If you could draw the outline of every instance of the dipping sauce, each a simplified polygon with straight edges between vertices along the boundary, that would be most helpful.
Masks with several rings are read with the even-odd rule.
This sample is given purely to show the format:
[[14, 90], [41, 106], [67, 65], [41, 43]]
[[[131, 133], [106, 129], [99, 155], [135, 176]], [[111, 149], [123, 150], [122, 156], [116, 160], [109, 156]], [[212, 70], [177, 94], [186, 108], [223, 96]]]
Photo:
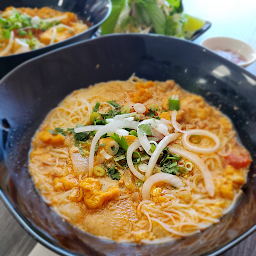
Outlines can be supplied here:
[[241, 64], [246, 63], [246, 61], [245, 57], [244, 57], [238, 53], [227, 49], [227, 50], [226, 50], [217, 49], [213, 51], [215, 52], [219, 55], [237, 64]]

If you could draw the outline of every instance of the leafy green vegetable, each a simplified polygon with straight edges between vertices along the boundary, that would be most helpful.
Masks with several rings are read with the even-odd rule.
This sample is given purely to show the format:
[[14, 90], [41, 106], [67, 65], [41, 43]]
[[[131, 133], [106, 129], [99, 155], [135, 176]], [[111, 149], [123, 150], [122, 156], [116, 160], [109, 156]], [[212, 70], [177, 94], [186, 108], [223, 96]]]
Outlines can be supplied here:
[[181, 157], [168, 153], [168, 148], [165, 148], [163, 151], [160, 163], [161, 168], [165, 163], [174, 161], [178, 161], [182, 158]]
[[5, 39], [9, 39], [10, 37], [10, 31], [6, 29], [4, 29], [3, 32], [3, 36]]
[[94, 107], [93, 110], [93, 112], [97, 112], [100, 106], [100, 104], [101, 103], [97, 102]]
[[141, 134], [146, 135], [153, 136], [152, 127], [151, 129], [151, 124], [142, 124], [138, 126], [138, 129]]
[[115, 102], [117, 101], [112, 101], [114, 100], [110, 101], [106, 101], [113, 106], [114, 108], [115, 106], [115, 109], [119, 110], [123, 107], [117, 103]]
[[156, 116], [156, 109], [152, 108], [149, 108], [146, 114], [146, 116], [152, 117]]
[[112, 109], [110, 110], [106, 113], [102, 113], [101, 116], [103, 116], [106, 120], [108, 118], [112, 118], [116, 116], [116, 115], [120, 115], [122, 113], [120, 111], [115, 109]]
[[151, 149], [149, 150], [153, 153], [155, 151], [156, 147], [154, 144], [151, 144]]
[[112, 168], [109, 168], [107, 174], [108, 172], [108, 174], [112, 180], [120, 180], [121, 176], [120, 172], [114, 167], [110, 167]]
[[128, 145], [126, 140], [122, 135], [121, 138], [119, 137], [120, 136], [114, 133], [114, 134], [113, 136], [109, 136], [114, 140], [126, 151], [127, 151], [128, 147]]
[[124, 150], [122, 147], [120, 147], [116, 155], [114, 156], [118, 157], [126, 154], [125, 148]]
[[49, 129], [48, 132], [54, 135], [57, 135], [57, 132], [55, 130]]
[[107, 19], [102, 25], [101, 27], [102, 35], [104, 35], [108, 34], [113, 33], [118, 19], [123, 8], [124, 8], [126, 0], [111, 0], [112, 4], [112, 9], [111, 13]]
[[66, 136], [67, 132], [66, 132], [61, 128], [57, 127], [59, 128], [55, 128], [55, 131], [63, 135], [64, 136]]
[[75, 133], [74, 130], [74, 128], [67, 128], [67, 131], [71, 134]]
[[[134, 164], [140, 164], [141, 162], [141, 156], [138, 152], [134, 151], [133, 154], [132, 160]], [[134, 157], [135, 154], [137, 157]]]
[[180, 169], [177, 165], [177, 162], [170, 162], [166, 164], [165, 164], [162, 169], [162, 173], [163, 172], [170, 174], [177, 175], [179, 173]]
[[74, 137], [75, 140], [80, 141], [86, 141], [90, 138], [90, 134], [86, 132], [79, 132], [81, 133], [76, 133]]

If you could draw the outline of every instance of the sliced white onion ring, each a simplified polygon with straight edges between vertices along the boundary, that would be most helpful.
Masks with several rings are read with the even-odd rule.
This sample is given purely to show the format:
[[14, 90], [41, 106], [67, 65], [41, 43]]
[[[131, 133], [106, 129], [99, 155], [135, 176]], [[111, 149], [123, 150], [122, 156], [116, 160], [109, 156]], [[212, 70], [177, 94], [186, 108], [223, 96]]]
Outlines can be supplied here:
[[43, 19], [43, 21], [48, 22], [59, 21], [63, 19], [67, 18], [67, 15], [61, 15], [63, 16], [58, 16], [53, 18], [45, 19]]
[[146, 179], [150, 177], [151, 176], [155, 165], [159, 157], [163, 150], [167, 145], [173, 141], [175, 141], [180, 135], [180, 133], [176, 133], [178, 134], [172, 134], [167, 136], [163, 138], [157, 146], [150, 159], [148, 165], [147, 171], [145, 175], [145, 177]]
[[128, 121], [122, 120], [118, 120], [114, 122], [112, 122], [104, 126], [97, 132], [92, 141], [91, 148], [90, 146], [89, 163], [89, 176], [92, 176], [93, 174], [94, 157], [95, 147], [96, 149], [96, 144], [102, 135], [109, 132], [110, 131], [112, 131], [118, 128], [126, 128], [137, 129], [139, 123], [135, 121]]
[[6, 47], [1, 53], [0, 51], [0, 56], [3, 56], [8, 53], [12, 46], [12, 45], [14, 38], [14, 33], [15, 32], [11, 31], [8, 45]]
[[142, 114], [146, 112], [146, 107], [143, 105], [145, 104], [137, 103], [134, 105], [134, 109], [137, 113]]
[[180, 156], [185, 158], [195, 164], [201, 172], [204, 180], [206, 190], [211, 197], [213, 196], [215, 192], [215, 188], [211, 172], [209, 170], [202, 160], [195, 154], [192, 153], [186, 150], [172, 146], [168, 149], [170, 153], [179, 155]]
[[127, 153], [127, 163], [129, 168], [134, 175], [139, 179], [143, 181], [144, 179], [144, 175], [143, 175], [136, 170], [133, 164], [132, 158], [133, 152], [141, 146], [139, 140], [136, 139], [128, 148]]
[[108, 154], [108, 152], [107, 154], [103, 148], [102, 152], [101, 150], [100, 153], [104, 158], [108, 160], [109, 159], [113, 157], [113, 156]]
[[[220, 145], [220, 141], [218, 137], [214, 134], [208, 131], [199, 129], [193, 129], [195, 130], [191, 130], [187, 133], [182, 136], [182, 143], [184, 146], [186, 148], [191, 151], [198, 153], [211, 153], [215, 152], [219, 149]], [[189, 137], [192, 135], [201, 135], [209, 137], [214, 140], [215, 144], [215, 146], [211, 148], [205, 148], [199, 147], [190, 142], [189, 141]]]
[[74, 132], [77, 133], [89, 131], [95, 131], [99, 130], [105, 126], [103, 125], [88, 125], [90, 126], [78, 127], [74, 128]]
[[188, 133], [191, 131], [187, 131], [181, 130], [179, 126], [181, 126], [177, 123], [176, 119], [177, 115], [177, 111], [175, 109], [172, 113], [172, 125], [175, 129], [176, 130], [182, 133]]
[[184, 187], [184, 185], [181, 179], [174, 175], [165, 173], [158, 173], [149, 177], [144, 183], [142, 189], [142, 196], [143, 200], [149, 200], [150, 198], [150, 191], [153, 184], [160, 182], [165, 182], [177, 188]]
[[141, 165], [140, 163], [138, 167], [141, 172], [145, 173], [147, 171], [148, 165], [144, 163], [141, 163]]

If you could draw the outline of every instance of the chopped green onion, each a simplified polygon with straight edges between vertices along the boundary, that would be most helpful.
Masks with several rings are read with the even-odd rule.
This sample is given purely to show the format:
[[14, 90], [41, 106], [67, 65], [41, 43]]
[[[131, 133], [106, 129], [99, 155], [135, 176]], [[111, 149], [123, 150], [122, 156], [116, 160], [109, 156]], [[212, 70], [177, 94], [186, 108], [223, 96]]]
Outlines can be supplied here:
[[151, 144], [151, 149], [149, 150], [153, 153], [154, 152], [156, 148], [155, 144]]
[[26, 31], [22, 29], [20, 30], [18, 30], [18, 35], [20, 36], [24, 36], [28, 34], [27, 31]]
[[3, 31], [3, 36], [5, 39], [9, 39], [10, 37], [10, 31], [5, 29]]
[[100, 106], [100, 104], [101, 103], [97, 102], [94, 107], [93, 110], [93, 112], [97, 112]]
[[129, 135], [132, 135], [138, 137], [137, 132], [135, 130], [131, 130], [129, 133]]
[[57, 132], [51, 129], [49, 129], [48, 132], [54, 135], [57, 135]]
[[98, 112], [93, 112], [90, 116], [90, 122], [94, 123], [93, 122], [95, 121], [103, 119], [102, 118], [101, 114], [97, 113]]
[[201, 142], [201, 136], [199, 135], [192, 135], [189, 137], [189, 141], [193, 143], [193, 144], [197, 144]]
[[106, 172], [105, 171], [102, 167], [97, 167], [99, 166], [95, 167], [94, 167], [93, 171], [96, 176], [100, 177], [104, 176]]
[[141, 187], [143, 185], [143, 181], [140, 180], [139, 179], [137, 183], [138, 187]]
[[117, 101], [112, 101], [114, 100], [111, 101], [107, 101], [107, 103], [111, 104], [115, 109], [119, 110], [123, 107], [117, 103], [115, 102]]
[[123, 107], [121, 110], [121, 114], [123, 114], [130, 113], [130, 108], [128, 107]]
[[173, 110], [171, 111], [175, 110], [178, 111], [180, 108], [180, 100], [178, 99], [174, 99], [174, 97], [172, 97], [168, 99], [169, 101], [169, 110]]
[[137, 114], [134, 115], [134, 120], [136, 121], [140, 121], [140, 116]]
[[186, 162], [185, 165], [185, 167], [187, 171], [191, 171], [193, 168], [193, 164], [190, 162]]
[[124, 155], [120, 155], [122, 156], [119, 156], [115, 158], [114, 157], [114, 161], [119, 161], [125, 159], [127, 157]]

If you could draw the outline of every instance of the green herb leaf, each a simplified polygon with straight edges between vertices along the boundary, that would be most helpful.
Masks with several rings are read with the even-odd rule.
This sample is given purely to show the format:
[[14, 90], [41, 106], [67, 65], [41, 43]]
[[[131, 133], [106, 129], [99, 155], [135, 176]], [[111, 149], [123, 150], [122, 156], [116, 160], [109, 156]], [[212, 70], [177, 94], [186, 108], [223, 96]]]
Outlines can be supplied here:
[[55, 130], [49, 129], [48, 132], [54, 135], [57, 135], [57, 132]]
[[114, 140], [115, 140], [126, 152], [128, 148], [128, 144], [126, 140], [122, 135], [121, 138], [119, 137], [120, 136], [114, 133], [114, 134], [113, 136], [109, 136]]
[[171, 162], [169, 163], [164, 165], [162, 169], [162, 173], [163, 172], [170, 174], [177, 175], [179, 173], [180, 169], [177, 165], [177, 162], [173, 162], [172, 164]]
[[67, 131], [71, 134], [75, 133], [74, 130], [74, 128], [67, 128]]
[[108, 172], [109, 177], [113, 180], [120, 180], [121, 176], [120, 172], [114, 167], [110, 167], [112, 168], [109, 168], [107, 174]]
[[133, 154], [134, 154], [138, 157], [137, 158], [133, 156], [132, 159], [133, 163], [136, 164], [140, 164], [141, 162], [141, 156], [138, 152], [134, 151]]
[[79, 132], [81, 133], [76, 133], [74, 137], [75, 140], [80, 141], [87, 141], [90, 137], [89, 133], [85, 132]]
[[129, 133], [129, 135], [132, 135], [138, 137], [137, 132], [135, 130], [131, 130]]
[[107, 19], [102, 25], [101, 27], [102, 35], [110, 34], [113, 33], [118, 19], [123, 8], [124, 8], [126, 1], [127, 0], [111, 0], [112, 4], [112, 8], [111, 13]]
[[151, 149], [149, 150], [153, 153], [154, 152], [156, 148], [155, 144], [151, 144]]
[[55, 131], [63, 135], [64, 136], [66, 136], [67, 133], [61, 128], [57, 127], [59, 128], [55, 128]]
[[140, 180], [139, 179], [137, 183], [138, 187], [141, 187], [143, 185], [143, 181]]
[[100, 106], [100, 104], [101, 103], [97, 102], [94, 107], [93, 110], [93, 112], [97, 112]]
[[146, 135], [153, 136], [153, 133], [151, 128], [151, 124], [142, 124], [138, 126], [139, 131], [141, 134]]
[[109, 118], [112, 118], [116, 116], [116, 115], [120, 115], [121, 113], [121, 112], [115, 109], [113, 109], [109, 110], [107, 113], [103, 113], [101, 114], [105, 119]]
[[117, 101], [112, 101], [114, 100], [110, 101], [106, 101], [113, 106], [114, 108], [115, 106], [115, 109], [119, 110], [123, 107], [117, 103], [115, 102]]
[[146, 116], [152, 117], [156, 116], [156, 110], [152, 108], [149, 108], [146, 114]]

